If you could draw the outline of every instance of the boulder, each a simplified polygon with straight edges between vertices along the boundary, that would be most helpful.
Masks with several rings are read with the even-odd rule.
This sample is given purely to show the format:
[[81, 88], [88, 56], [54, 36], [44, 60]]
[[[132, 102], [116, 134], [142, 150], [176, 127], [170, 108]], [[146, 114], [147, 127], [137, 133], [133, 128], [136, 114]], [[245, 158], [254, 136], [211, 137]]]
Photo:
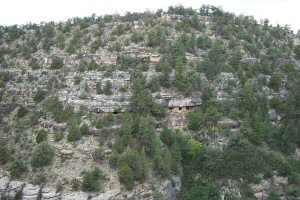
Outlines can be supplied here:
[[217, 122], [222, 125], [229, 126], [231, 128], [238, 128], [240, 125], [241, 124], [237, 121], [235, 121], [229, 118], [223, 118], [219, 121]]
[[104, 153], [107, 154], [107, 155], [112, 153], [112, 150], [111, 149], [108, 149], [104, 150]]
[[54, 131], [55, 130], [59, 130], [63, 131], [67, 129], [67, 123], [54, 123], [53, 126]]
[[16, 181], [11, 181], [8, 185], [8, 186], [6, 190], [5, 195], [8, 199], [13, 199], [15, 196], [17, 192], [22, 190], [25, 183], [24, 182]]
[[276, 173], [273, 177], [273, 183], [275, 186], [286, 185], [288, 184], [288, 178], [286, 177], [277, 176]]
[[60, 193], [54, 192], [56, 191], [49, 188], [43, 188], [41, 192], [41, 200], [59, 200], [61, 195]]
[[253, 185], [252, 188], [253, 189], [255, 193], [266, 192], [264, 191], [269, 191], [269, 190], [271, 187], [271, 182], [268, 180], [262, 180], [260, 184]]
[[6, 189], [9, 182], [9, 178], [5, 176], [1, 177], [0, 175], [1, 179], [0, 177], [0, 192], [4, 192]]
[[63, 193], [61, 196], [61, 200], [87, 200], [89, 198], [89, 194], [81, 192], [71, 192], [67, 193]]
[[71, 156], [75, 153], [71, 150], [65, 149], [62, 149], [60, 152], [61, 155], [65, 157], [69, 157], [67, 158], [73, 157]]
[[22, 193], [23, 197], [23, 200], [36, 200], [38, 198], [39, 194], [40, 188], [39, 186], [35, 186], [31, 184], [27, 184], [23, 189]]
[[257, 192], [259, 193], [255, 193], [254, 195], [256, 198], [256, 199], [260, 200], [264, 200], [268, 198], [268, 194], [264, 192]]

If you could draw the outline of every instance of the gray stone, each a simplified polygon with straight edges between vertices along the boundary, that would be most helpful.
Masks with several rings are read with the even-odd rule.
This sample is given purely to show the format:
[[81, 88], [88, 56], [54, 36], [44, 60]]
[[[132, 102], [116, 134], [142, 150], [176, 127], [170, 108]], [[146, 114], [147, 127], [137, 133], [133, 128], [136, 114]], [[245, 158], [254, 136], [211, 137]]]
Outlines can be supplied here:
[[182, 185], [182, 181], [180, 176], [174, 176], [170, 179], [172, 179], [173, 187], [176, 193], [178, 194], [181, 190]]
[[114, 197], [120, 193], [120, 190], [110, 190], [104, 193], [102, 193], [99, 195], [91, 198], [91, 200], [110, 200], [114, 199]]
[[8, 185], [7, 190], [6, 188], [5, 196], [10, 199], [14, 198], [17, 192], [22, 190], [23, 187], [25, 183], [18, 181], [11, 181]]
[[107, 154], [111, 154], [112, 152], [112, 150], [111, 149], [108, 149], [104, 150], [104, 153]]
[[68, 193], [64, 193], [61, 195], [61, 199], [64, 200], [87, 200], [89, 196], [89, 194], [81, 192], [70, 192]]
[[4, 176], [0, 178], [0, 192], [4, 192], [6, 189], [9, 182], [9, 178], [5, 176]]
[[24, 200], [35, 200], [37, 199], [39, 194], [40, 188], [39, 186], [35, 186], [31, 184], [27, 184], [23, 189], [22, 191], [23, 199]]
[[275, 186], [286, 185], [288, 184], [288, 178], [287, 177], [283, 177], [275, 175], [273, 177], [273, 183]]
[[61, 195], [60, 193], [56, 193], [55, 190], [53, 190], [49, 188], [43, 188], [41, 194], [41, 200], [59, 200]]
[[74, 153], [72, 150], [64, 149], [63, 148], [60, 152], [61, 155], [65, 157], [71, 157]]
[[177, 199], [174, 189], [172, 185], [172, 182], [170, 180], [166, 180], [161, 184], [160, 189], [160, 190], [166, 200], [177, 200]]

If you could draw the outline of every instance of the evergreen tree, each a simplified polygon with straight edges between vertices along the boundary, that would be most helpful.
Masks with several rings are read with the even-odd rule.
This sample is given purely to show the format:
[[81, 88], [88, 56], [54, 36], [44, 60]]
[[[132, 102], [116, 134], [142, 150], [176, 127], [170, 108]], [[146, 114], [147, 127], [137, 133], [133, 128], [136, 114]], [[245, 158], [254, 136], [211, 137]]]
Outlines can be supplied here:
[[179, 145], [176, 140], [172, 145], [171, 148], [170, 152], [171, 154], [172, 159], [171, 166], [171, 170], [176, 174], [181, 175], [182, 173], [182, 155], [181, 150]]

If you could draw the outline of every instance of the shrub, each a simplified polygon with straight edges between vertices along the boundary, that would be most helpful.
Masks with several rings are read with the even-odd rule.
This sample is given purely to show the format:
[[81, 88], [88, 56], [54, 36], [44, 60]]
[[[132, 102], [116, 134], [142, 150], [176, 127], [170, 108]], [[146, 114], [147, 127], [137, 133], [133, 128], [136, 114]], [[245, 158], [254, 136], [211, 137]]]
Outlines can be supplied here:
[[274, 73], [271, 78], [268, 84], [269, 87], [276, 91], [279, 91], [281, 84], [281, 78], [280, 74], [276, 73]]
[[109, 158], [109, 163], [110, 167], [115, 168], [117, 167], [118, 163], [118, 155], [117, 151], [113, 150], [112, 153]]
[[73, 178], [71, 182], [71, 186], [74, 191], [78, 191], [80, 187], [80, 183], [78, 179], [74, 178]]
[[85, 191], [99, 191], [100, 189], [101, 184], [100, 179], [102, 175], [102, 171], [98, 168], [96, 167], [91, 171], [89, 171], [84, 174], [82, 186], [82, 190]]
[[113, 94], [112, 89], [112, 85], [110, 81], [106, 81], [105, 85], [103, 89], [103, 93], [106, 95], [112, 95]]
[[47, 140], [48, 135], [47, 131], [43, 130], [45, 129], [40, 129], [42, 130], [39, 130], [37, 135], [36, 138], [36, 143], [38, 143], [38, 144], [42, 142]]
[[118, 160], [119, 166], [122, 166], [126, 165], [130, 167], [131, 168], [134, 175], [134, 180], [141, 181], [141, 182], [145, 180], [147, 175], [148, 169], [148, 165], [145, 153], [143, 152], [141, 153], [135, 150], [130, 149], [126, 149], [126, 150], [119, 158], [119, 162]]
[[80, 131], [81, 135], [88, 135], [89, 133], [89, 126], [88, 125], [84, 123], [80, 128]]
[[62, 182], [59, 181], [56, 185], [56, 193], [57, 193], [63, 190], [63, 186]]
[[4, 164], [9, 160], [9, 156], [10, 157], [8, 148], [6, 146], [0, 145], [0, 164]]
[[97, 120], [95, 125], [97, 129], [98, 129], [102, 128], [103, 124], [102, 126], [102, 122], [99, 118], [99, 120]]
[[80, 75], [76, 75], [74, 78], [74, 84], [77, 85], [82, 81], [82, 77]]
[[39, 69], [40, 67], [38, 63], [38, 60], [36, 58], [32, 58], [29, 62], [29, 65], [32, 69], [33, 70]]
[[13, 164], [11, 164], [9, 169], [11, 177], [13, 178], [17, 178], [21, 176], [26, 170], [27, 172], [27, 168], [24, 162], [19, 160], [16, 160], [11, 163]]
[[119, 171], [118, 174], [120, 182], [124, 184], [126, 189], [129, 190], [133, 189], [134, 185], [134, 180], [133, 182], [134, 175], [132, 169], [125, 164], [121, 166]]
[[76, 125], [73, 125], [69, 128], [69, 132], [67, 136], [67, 140], [70, 142], [74, 142], [80, 140], [81, 137], [80, 132], [80, 131]]
[[161, 141], [166, 144], [170, 146], [171, 145], [173, 144], [174, 140], [173, 134], [174, 135], [171, 129], [168, 129], [165, 125], [165, 128], [164, 126], [160, 136]]
[[38, 167], [45, 166], [50, 164], [53, 158], [54, 154], [52, 147], [48, 144], [40, 144], [36, 149], [31, 158], [31, 163], [32, 167]]
[[19, 119], [24, 117], [28, 112], [28, 111], [25, 107], [21, 105], [16, 115], [17, 118]]
[[274, 96], [273, 98], [269, 100], [269, 104], [271, 108], [276, 109], [278, 109], [280, 107], [281, 101], [279, 97], [278, 96]]
[[103, 160], [104, 156], [104, 153], [102, 149], [100, 148], [95, 149], [92, 153], [92, 156], [94, 160], [95, 161], [99, 161]]
[[103, 120], [103, 125], [106, 126], [111, 126], [115, 124], [115, 116], [112, 114], [110, 113], [104, 117]]
[[54, 141], [59, 141], [63, 139], [64, 135], [62, 131], [57, 131], [55, 132], [54, 133]]
[[56, 57], [55, 58], [54, 57], [50, 67], [52, 69], [61, 69], [63, 66], [63, 62], [62, 58]]
[[33, 101], [38, 102], [42, 101], [45, 97], [46, 95], [46, 91], [42, 90], [43, 89], [38, 89], [36, 93], [35, 93], [33, 97]]

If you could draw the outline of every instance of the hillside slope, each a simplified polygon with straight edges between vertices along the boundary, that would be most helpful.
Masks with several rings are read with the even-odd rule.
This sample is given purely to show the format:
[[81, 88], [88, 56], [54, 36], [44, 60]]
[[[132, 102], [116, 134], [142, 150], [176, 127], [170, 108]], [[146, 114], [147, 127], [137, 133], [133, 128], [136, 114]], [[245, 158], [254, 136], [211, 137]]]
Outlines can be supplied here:
[[236, 16], [213, 6], [204, 6], [196, 10], [179, 6], [171, 7], [167, 11], [128, 13], [124, 16], [115, 15], [95, 16], [71, 19], [65, 22], [55, 23], [28, 24], [21, 26], [0, 26], [0, 143], [0, 192], [8, 198], [41, 199], [240, 199], [300, 199], [300, 81], [299, 77], [300, 59], [300, 38], [287, 27], [270, 26], [267, 19], [259, 23], [251, 16]]

